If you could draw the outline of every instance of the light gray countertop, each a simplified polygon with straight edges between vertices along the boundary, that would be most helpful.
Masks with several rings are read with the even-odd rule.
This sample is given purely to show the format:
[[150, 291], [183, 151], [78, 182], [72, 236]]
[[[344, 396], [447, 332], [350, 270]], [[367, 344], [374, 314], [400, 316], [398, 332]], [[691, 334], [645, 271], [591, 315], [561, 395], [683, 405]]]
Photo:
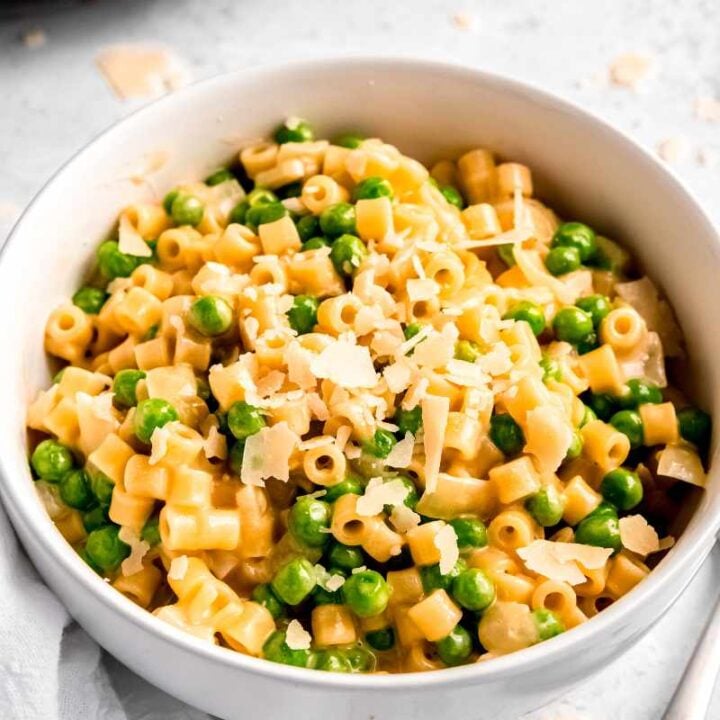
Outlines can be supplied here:
[[[164, 42], [182, 58], [194, 79], [265, 62], [342, 54], [418, 56], [445, 59], [510, 75], [543, 86], [601, 115], [653, 150], [664, 140], [677, 139], [683, 152], [673, 168], [720, 224], [720, 123], [697, 118], [695, 104], [699, 97], [720, 97], [720, 6], [717, 0], [595, 0], [390, 0], [355, 3], [332, 0], [270, 0], [262, 4], [227, 0], [121, 0], [88, 4], [58, 3], [16, 3], [25, 10], [0, 9], [0, 83], [0, 240], [43, 182], [72, 154], [103, 129], [145, 102], [122, 102], [115, 97], [93, 63], [98, 51], [112, 43]], [[715, 550], [685, 595], [658, 625], [620, 660], [551, 706], [527, 716], [526, 720], [658, 720], [718, 593], [720, 553]], [[155, 690], [110, 658], [104, 659], [129, 718], [200, 718], [199, 714]], [[615, 57], [626, 52], [641, 52], [652, 59], [652, 72], [636, 91], [609, 83], [608, 68]], [[44, 31], [46, 44], [31, 49], [20, 38], [33, 28]], [[716, 692], [714, 708], [708, 718], [720, 718], [720, 693]], [[82, 198], [68, 198], [82, 213]]]

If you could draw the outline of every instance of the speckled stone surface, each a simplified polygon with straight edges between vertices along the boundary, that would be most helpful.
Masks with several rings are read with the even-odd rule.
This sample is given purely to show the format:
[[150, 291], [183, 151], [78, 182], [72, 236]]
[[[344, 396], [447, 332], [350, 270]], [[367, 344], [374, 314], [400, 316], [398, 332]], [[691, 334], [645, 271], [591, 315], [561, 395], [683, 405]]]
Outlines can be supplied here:
[[[262, 3], [203, 0], [120, 0], [80, 5], [69, 3], [3, 3], [0, 9], [0, 239], [4, 237], [22, 208], [56, 168], [100, 131], [141, 105], [143, 101], [121, 102], [113, 95], [93, 64], [97, 52], [108, 44], [143, 41], [167, 43], [184, 60], [195, 80], [238, 68], [279, 60], [346, 54], [377, 54], [441, 58], [503, 73], [543, 86], [603, 116], [652, 150], [669, 138], [683, 138], [684, 156], [672, 167], [697, 195], [716, 222], [720, 223], [720, 124], [698, 119], [694, 107], [697, 97], [720, 97], [720, 3], [715, 0], [596, 0], [414, 0], [366, 0], [360, 4], [333, 0], [272, 0]], [[682, 599], [648, 635], [611, 666], [552, 705], [526, 716], [524, 720], [659, 720], [719, 590], [720, 554], [716, 549]], [[129, 718], [199, 719], [204, 716], [159, 692], [108, 657], [104, 660]], [[608, 82], [608, 66], [617, 55], [637, 51], [653, 58], [651, 74], [635, 91]], [[30, 49], [20, 37], [38, 27], [47, 37], [43, 46]], [[718, 691], [709, 718], [720, 718], [720, 695]]]

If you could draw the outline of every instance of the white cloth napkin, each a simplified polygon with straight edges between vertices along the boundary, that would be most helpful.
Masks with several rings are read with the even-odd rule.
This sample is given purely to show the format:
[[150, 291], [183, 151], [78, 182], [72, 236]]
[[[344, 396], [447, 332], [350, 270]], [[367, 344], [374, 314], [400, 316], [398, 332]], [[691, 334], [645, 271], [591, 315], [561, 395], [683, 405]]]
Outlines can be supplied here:
[[[153, 687], [106, 654], [70, 617], [60, 602], [42, 582], [19, 544], [4, 510], [0, 504], [0, 717], [4, 720], [152, 720], [207, 720], [208, 716], [187, 706]], [[110, 680], [108, 668], [115, 685]]]

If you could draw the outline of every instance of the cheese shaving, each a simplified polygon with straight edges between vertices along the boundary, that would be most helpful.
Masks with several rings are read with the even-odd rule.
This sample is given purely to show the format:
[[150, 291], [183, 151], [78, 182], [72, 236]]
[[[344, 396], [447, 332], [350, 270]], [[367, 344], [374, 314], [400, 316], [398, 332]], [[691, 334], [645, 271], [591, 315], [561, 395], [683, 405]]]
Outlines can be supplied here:
[[434, 333], [428, 336], [424, 342], [417, 346], [412, 357], [413, 361], [419, 366], [434, 369], [445, 367], [454, 355], [454, 348], [458, 333], [457, 328], [453, 325], [446, 325], [442, 333]]
[[377, 382], [377, 377], [369, 351], [367, 347], [352, 344], [341, 339], [330, 344], [311, 360], [311, 370], [317, 378], [326, 378], [344, 388], [372, 388]]
[[309, 632], [306, 631], [297, 619], [293, 619], [287, 626], [285, 642], [288, 647], [293, 650], [305, 650], [310, 649], [312, 637]]
[[440, 554], [439, 565], [439, 570], [441, 575], [446, 575], [452, 571], [456, 564], [459, 557], [459, 551], [457, 543], [457, 536], [453, 527], [446, 523], [434, 536], [433, 541]]
[[430, 300], [436, 296], [439, 292], [440, 288], [437, 282], [428, 278], [422, 278], [420, 279], [411, 279], [406, 282], [406, 289], [408, 297], [411, 302], [425, 301]]
[[359, 516], [370, 517], [377, 515], [382, 512], [386, 505], [395, 506], [403, 503], [409, 491], [409, 490], [401, 480], [397, 479], [384, 482], [383, 478], [371, 478], [365, 489], [365, 494], [358, 499], [356, 507], [356, 511]]
[[289, 476], [289, 459], [299, 442], [299, 438], [288, 426], [286, 422], [282, 421], [270, 427], [264, 427], [257, 433], [247, 438], [244, 449], [241, 473], [241, 479], [246, 485], [264, 486], [264, 479], [274, 478], [287, 483]]
[[525, 429], [526, 444], [523, 451], [536, 457], [541, 473], [554, 473], [559, 467], [565, 458], [573, 439], [573, 431], [569, 422], [558, 408], [546, 404], [527, 411], [525, 423]]
[[397, 532], [403, 534], [420, 524], [421, 520], [421, 516], [406, 505], [402, 504], [394, 506], [390, 515], [389, 520]]
[[437, 479], [440, 468], [445, 434], [449, 413], [449, 397], [429, 395], [422, 402], [423, 442], [425, 453], [425, 468], [426, 492], [431, 493], [435, 491], [437, 484]]
[[349, 425], [343, 425], [338, 428], [336, 434], [335, 443], [339, 450], [342, 451], [346, 448], [347, 443], [351, 436], [352, 432], [352, 427]]
[[118, 248], [122, 253], [140, 257], [151, 257], [153, 252], [144, 240], [125, 213], [120, 216], [119, 224], [118, 241]]
[[486, 385], [489, 379], [478, 364], [456, 359], [452, 359], [447, 362], [446, 367], [448, 378], [454, 383], [461, 386], [478, 388]]
[[624, 517], [619, 519], [620, 536], [622, 544], [626, 549], [644, 556], [659, 550], [659, 538], [657, 533], [653, 527], [649, 525], [644, 517], [638, 514]]
[[706, 475], [701, 461], [696, 451], [688, 445], [667, 445], [658, 455], [657, 475], [674, 478], [700, 487], [705, 487], [706, 481]]
[[326, 581], [325, 585], [325, 589], [331, 592], [335, 592], [341, 588], [345, 584], [345, 579], [342, 575], [334, 574]]
[[549, 288], [558, 300], [565, 305], [573, 305], [578, 296], [576, 291], [548, 272], [538, 252], [533, 250], [524, 250], [519, 246], [515, 246], [514, 255], [518, 266], [530, 284]]
[[517, 553], [530, 571], [535, 572], [550, 579], [575, 585], [585, 582], [586, 576], [581, 569], [592, 570], [599, 569], [603, 567], [612, 553], [612, 549], [596, 547], [578, 543], [556, 542], [544, 540], [535, 540], [527, 546], [517, 549]]
[[404, 438], [395, 445], [385, 460], [386, 465], [396, 468], [405, 468], [409, 466], [412, 461], [415, 439], [413, 435], [407, 432]]
[[399, 393], [405, 390], [410, 384], [413, 374], [411, 366], [406, 362], [401, 360], [385, 367], [383, 371], [383, 376], [387, 384], [390, 391], [394, 393]]
[[121, 426], [114, 413], [112, 403], [113, 394], [107, 391], [96, 396], [92, 396], [84, 392], [77, 392], [75, 396], [77, 421], [80, 432], [79, 446], [83, 453], [87, 456], [99, 446], [107, 435], [116, 431]]
[[143, 559], [151, 547], [148, 542], [141, 540], [138, 534], [129, 527], [123, 526], [118, 533], [118, 538], [130, 547], [130, 554], [121, 562], [121, 571], [123, 576], [129, 576], [139, 572], [143, 569]]
[[227, 456], [227, 441], [225, 436], [218, 431], [217, 427], [211, 426], [203, 445], [204, 455], [209, 459], [214, 458], [225, 459]]
[[329, 420], [329, 410], [326, 404], [317, 393], [308, 393], [306, 396], [306, 400], [308, 408], [314, 418], [323, 422]]
[[169, 580], [174, 580], [181, 581], [185, 578], [189, 565], [189, 559], [187, 555], [183, 555], [172, 559], [167, 576]]

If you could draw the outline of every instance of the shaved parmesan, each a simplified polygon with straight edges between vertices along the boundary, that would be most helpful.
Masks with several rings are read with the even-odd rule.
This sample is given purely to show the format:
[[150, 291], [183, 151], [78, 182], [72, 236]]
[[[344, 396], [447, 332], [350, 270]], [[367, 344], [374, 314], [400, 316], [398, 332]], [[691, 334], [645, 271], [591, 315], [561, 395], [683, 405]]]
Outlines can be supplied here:
[[189, 559], [187, 555], [183, 555], [172, 559], [167, 576], [169, 580], [174, 580], [181, 581], [185, 578], [189, 565]]
[[84, 392], [77, 392], [75, 396], [77, 420], [80, 432], [79, 446], [82, 452], [87, 456], [100, 445], [107, 435], [116, 431], [120, 424], [113, 411], [112, 401], [113, 395], [110, 391], [96, 396], [92, 396]]
[[139, 233], [128, 217], [125, 212], [120, 216], [118, 236], [118, 248], [122, 253], [134, 256], [143, 257], [152, 257], [152, 250]]
[[454, 383], [461, 386], [478, 388], [486, 385], [489, 379], [478, 364], [456, 359], [452, 359], [447, 362], [446, 368], [448, 375], [448, 379]]
[[558, 468], [565, 458], [573, 439], [573, 431], [569, 422], [558, 408], [547, 405], [542, 405], [527, 411], [524, 430], [526, 439], [524, 452], [531, 454], [537, 459], [540, 473], [554, 473]]
[[593, 570], [603, 568], [613, 551], [609, 548], [596, 547], [579, 543], [555, 542], [544, 540], [535, 540], [527, 546], [517, 549], [517, 554], [524, 562], [527, 568], [550, 579], [575, 585], [585, 582], [586, 576], [581, 569]]
[[512, 359], [510, 350], [506, 344], [502, 342], [497, 342], [485, 353], [478, 358], [477, 363], [484, 371], [493, 376], [501, 375], [507, 373], [512, 367]]
[[289, 478], [289, 459], [299, 442], [299, 438], [288, 426], [286, 422], [282, 421], [270, 427], [264, 427], [257, 433], [247, 438], [244, 449], [241, 473], [241, 480], [247, 485], [264, 486], [264, 479], [273, 478], [286, 482]]
[[426, 492], [431, 494], [435, 490], [441, 462], [444, 439], [449, 413], [449, 397], [429, 395], [422, 402], [423, 441], [425, 453], [425, 466]]
[[674, 478], [703, 488], [706, 483], [706, 475], [697, 452], [691, 447], [687, 445], [667, 445], [658, 455], [657, 475]]
[[411, 366], [406, 362], [401, 360], [385, 367], [383, 371], [383, 375], [390, 391], [394, 393], [399, 393], [407, 389], [411, 381], [413, 373]]
[[619, 519], [620, 536], [622, 544], [626, 549], [644, 556], [659, 550], [659, 538], [657, 533], [653, 527], [648, 524], [645, 518], [641, 515], [631, 515]]
[[641, 378], [661, 388], [667, 387], [667, 382], [663, 349], [659, 335], [655, 332], [648, 332], [641, 347], [630, 357], [619, 359], [619, 365], [625, 381], [634, 378]]
[[423, 278], [421, 279], [411, 279], [406, 282], [406, 290], [410, 301], [415, 302], [431, 300], [439, 293], [440, 288], [437, 282], [429, 278]]
[[257, 381], [256, 385], [258, 394], [262, 397], [268, 397], [278, 392], [284, 384], [286, 379], [286, 375], [280, 371], [272, 370], [265, 376]]
[[412, 359], [419, 367], [427, 367], [431, 369], [445, 367], [454, 355], [455, 342], [459, 333], [454, 325], [450, 324], [445, 326], [442, 333], [436, 333], [429, 335], [423, 343], [417, 346]]
[[418, 333], [401, 344], [399, 348], [399, 355], [406, 355], [428, 337], [433, 331], [432, 325], [424, 325], [418, 332]]
[[394, 446], [385, 460], [386, 465], [396, 468], [405, 468], [409, 466], [412, 461], [415, 439], [413, 435], [406, 431], [405, 437]]
[[435, 534], [433, 541], [435, 546], [439, 551], [440, 556], [439, 563], [440, 575], [446, 575], [452, 571], [456, 564], [459, 557], [459, 551], [457, 543], [457, 536], [453, 527], [448, 524], [444, 524], [442, 528]]
[[168, 442], [173, 425], [178, 426], [182, 425], [178, 422], [171, 422], [161, 427], [157, 427], [153, 430], [150, 441], [151, 443], [151, 453], [148, 462], [151, 466], [158, 463], [164, 458], [167, 453], [168, 446]]
[[125, 558], [121, 564], [121, 571], [123, 576], [129, 576], [139, 572], [143, 569], [143, 565], [142, 560], [149, 550], [150, 546], [148, 542], [141, 540], [138, 534], [129, 527], [123, 526], [118, 533], [118, 538], [130, 547], [130, 554]]
[[287, 626], [285, 642], [288, 647], [293, 650], [305, 650], [310, 648], [312, 638], [309, 632], [306, 631], [297, 619], [293, 619]]
[[308, 408], [314, 418], [322, 422], [323, 422], [329, 419], [329, 411], [327, 405], [317, 393], [308, 393], [306, 396], [306, 400]]
[[203, 447], [205, 456], [209, 459], [216, 458], [225, 459], [227, 456], [227, 441], [225, 436], [218, 431], [217, 427], [213, 426], [209, 430], [207, 437], [204, 442]]
[[341, 588], [345, 584], [345, 579], [342, 575], [334, 574], [326, 581], [325, 585], [325, 589], [331, 592], [335, 592]]
[[389, 520], [397, 532], [403, 534], [420, 524], [421, 520], [421, 516], [406, 505], [402, 504], [394, 506], [390, 515]]
[[517, 245], [514, 250], [514, 255], [518, 266], [529, 283], [535, 286], [546, 287], [551, 290], [556, 298], [564, 305], [573, 305], [578, 296], [577, 291], [549, 273], [546, 268], [537, 250], [525, 250]]
[[352, 432], [352, 427], [349, 425], [343, 425], [338, 428], [336, 434], [335, 443], [339, 450], [342, 451], [344, 450], [347, 443], [351, 436]]
[[404, 501], [409, 491], [405, 484], [399, 479], [384, 482], [382, 478], [372, 478], [366, 487], [364, 495], [358, 499], [356, 507], [357, 515], [365, 517], [371, 517], [380, 514], [386, 505], [394, 506], [401, 505]]
[[339, 340], [330, 344], [311, 360], [311, 370], [317, 378], [326, 378], [344, 388], [372, 388], [377, 382], [377, 377], [369, 351], [367, 347], [353, 344], [343, 340]]

